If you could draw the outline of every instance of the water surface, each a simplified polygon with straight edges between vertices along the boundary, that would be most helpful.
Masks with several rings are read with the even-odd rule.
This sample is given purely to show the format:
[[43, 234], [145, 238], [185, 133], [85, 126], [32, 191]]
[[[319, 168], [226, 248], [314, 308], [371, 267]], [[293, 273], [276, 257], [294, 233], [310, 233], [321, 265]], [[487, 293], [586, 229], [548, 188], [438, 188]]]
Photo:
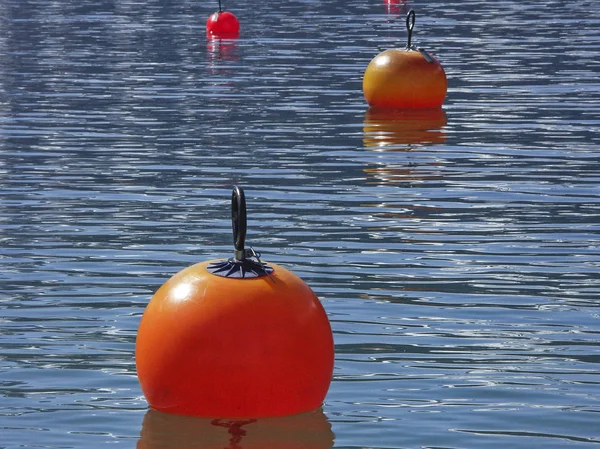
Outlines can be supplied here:
[[[599, 326], [600, 282], [600, 111], [600, 17], [592, 1], [459, 2], [303, 1], [258, 4], [244, 0], [226, 5], [241, 21], [242, 33], [237, 40], [207, 41], [203, 24], [216, 7], [185, 0], [169, 6], [157, 1], [5, 1], [0, 4], [0, 390], [0, 447], [95, 448], [109, 443], [127, 447], [281, 447], [398, 448], [595, 447], [600, 441], [598, 427], [600, 368]], [[170, 275], [196, 262], [231, 255], [230, 194], [233, 184], [245, 188], [248, 205], [248, 244], [261, 251], [264, 259], [287, 267], [303, 278], [320, 297], [332, 323], [336, 345], [335, 376], [322, 410], [302, 417], [244, 424], [245, 436], [223, 422], [174, 420], [148, 411], [135, 373], [134, 344], [139, 319], [151, 295]], [[404, 16], [411, 7], [417, 14], [413, 41], [438, 57], [448, 75], [449, 88], [443, 111], [415, 114], [370, 112], [362, 96], [362, 74], [369, 61], [382, 49], [406, 45]]]

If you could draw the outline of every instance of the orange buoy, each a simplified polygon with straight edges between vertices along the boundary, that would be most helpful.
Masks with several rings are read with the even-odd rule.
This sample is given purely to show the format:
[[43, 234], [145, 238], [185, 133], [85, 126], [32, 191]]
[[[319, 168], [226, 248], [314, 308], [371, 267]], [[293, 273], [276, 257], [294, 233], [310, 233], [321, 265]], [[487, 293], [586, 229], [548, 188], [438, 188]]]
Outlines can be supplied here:
[[243, 249], [246, 232], [246, 205], [243, 190], [235, 186], [232, 196], [232, 216], [235, 252], [229, 260], [206, 261], [191, 266], [174, 275], [154, 294], [141, 319], [136, 342], [136, 365], [142, 390], [151, 408], [162, 412], [203, 417], [220, 417], [253, 418], [282, 416], [311, 411], [321, 406], [328, 390], [333, 372], [334, 350], [331, 327], [323, 307], [309, 286], [297, 276], [281, 266], [263, 263], [256, 251]]
[[403, 49], [389, 49], [380, 53], [368, 64], [363, 77], [363, 92], [366, 100], [371, 107], [386, 108], [440, 108], [445, 98], [447, 91], [447, 81], [445, 72], [438, 60], [425, 50], [411, 45], [412, 32], [415, 20], [415, 13], [411, 10], [407, 16], [406, 23], [408, 31], [408, 46]]
[[219, 9], [209, 17], [206, 23], [206, 29], [208, 39], [215, 37], [218, 38], [235, 38], [239, 37], [240, 24], [237, 18], [233, 13], [226, 11], [222, 11], [221, 1], [219, 0]]

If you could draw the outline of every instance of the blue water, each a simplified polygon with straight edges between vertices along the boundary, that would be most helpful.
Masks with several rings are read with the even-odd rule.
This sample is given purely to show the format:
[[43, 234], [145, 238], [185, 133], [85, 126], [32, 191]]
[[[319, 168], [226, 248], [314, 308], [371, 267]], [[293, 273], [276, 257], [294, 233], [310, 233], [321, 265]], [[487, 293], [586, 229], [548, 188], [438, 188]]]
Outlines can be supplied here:
[[[203, 26], [217, 6], [190, 0], [176, 2], [87, 0], [52, 2], [12, 0], [0, 4], [0, 448], [95, 448], [112, 446], [148, 448], [270, 447], [405, 448], [593, 448], [600, 443], [600, 136], [600, 18], [595, 1], [415, 1], [390, 5], [382, 0], [251, 2], [244, 0], [224, 4], [241, 21], [240, 39], [208, 42]], [[176, 272], [196, 262], [231, 256], [230, 190], [235, 183], [245, 188], [248, 205], [248, 244], [262, 252], [263, 259], [280, 264], [300, 275], [320, 297], [332, 324], [336, 346], [335, 376], [322, 410], [304, 416], [244, 423], [245, 435], [223, 422], [178, 419], [149, 412], [136, 377], [133, 348], [140, 317], [153, 292]], [[405, 14], [412, 8], [417, 12], [413, 42], [434, 54], [443, 64], [450, 84], [442, 115], [373, 114], [362, 97], [362, 73], [377, 52], [406, 44]]]

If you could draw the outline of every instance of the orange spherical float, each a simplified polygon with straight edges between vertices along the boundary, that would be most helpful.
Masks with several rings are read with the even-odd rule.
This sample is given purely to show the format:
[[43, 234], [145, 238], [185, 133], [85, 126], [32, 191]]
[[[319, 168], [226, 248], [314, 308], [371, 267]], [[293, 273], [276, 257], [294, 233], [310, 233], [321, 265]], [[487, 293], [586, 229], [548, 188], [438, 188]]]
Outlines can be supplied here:
[[222, 11], [221, 1], [219, 0], [219, 7], [218, 11], [214, 13], [207, 19], [206, 26], [207, 38], [235, 38], [239, 37], [240, 24], [237, 18], [233, 13], [226, 11]]
[[403, 49], [388, 49], [379, 54], [368, 64], [363, 77], [363, 92], [366, 100], [371, 107], [384, 108], [440, 108], [445, 98], [447, 91], [447, 81], [445, 72], [438, 60], [425, 50], [411, 45], [412, 30], [414, 26], [415, 14], [412, 10], [408, 13], [406, 23], [409, 34], [407, 47]]
[[176, 274], [157, 290], [147, 307], [140, 322], [136, 343], [136, 365], [142, 390], [151, 408], [162, 412], [203, 417], [275, 417], [311, 411], [321, 406], [329, 387], [333, 371], [334, 351], [332, 332], [326, 313], [319, 300], [307, 284], [294, 274], [281, 266], [263, 263], [255, 251], [244, 249], [246, 229], [246, 208], [243, 190], [235, 186], [232, 197], [232, 208], [235, 254], [232, 259], [201, 262], [189, 267]]

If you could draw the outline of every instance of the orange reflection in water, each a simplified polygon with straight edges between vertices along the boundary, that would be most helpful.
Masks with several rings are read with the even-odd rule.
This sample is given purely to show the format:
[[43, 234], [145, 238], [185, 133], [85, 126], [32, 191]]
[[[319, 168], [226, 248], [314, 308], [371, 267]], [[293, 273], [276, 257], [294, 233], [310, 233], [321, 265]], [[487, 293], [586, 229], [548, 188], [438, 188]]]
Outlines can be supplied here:
[[424, 144], [429, 145], [445, 143], [446, 137], [443, 127], [447, 124], [446, 112], [442, 109], [381, 109], [369, 108], [365, 114], [363, 131], [364, 135], [363, 143], [367, 147], [377, 147], [385, 151], [385, 147], [393, 145], [411, 145]]
[[320, 409], [307, 413], [284, 417], [252, 419], [225, 419], [199, 418], [167, 414], [150, 409], [144, 417], [137, 449], [262, 449], [266, 448], [297, 449], [330, 449], [334, 444], [335, 436], [325, 414]]
[[421, 181], [440, 177], [436, 163], [425, 163], [421, 160], [412, 160], [409, 154], [414, 147], [441, 144], [446, 141], [444, 127], [447, 123], [446, 112], [442, 109], [413, 109], [409, 110], [383, 109], [370, 108], [366, 111], [363, 129], [363, 139], [364, 147], [375, 152], [397, 152], [406, 153], [406, 157], [394, 158], [389, 157], [374, 159], [372, 166], [363, 169], [375, 183], [396, 183]]

